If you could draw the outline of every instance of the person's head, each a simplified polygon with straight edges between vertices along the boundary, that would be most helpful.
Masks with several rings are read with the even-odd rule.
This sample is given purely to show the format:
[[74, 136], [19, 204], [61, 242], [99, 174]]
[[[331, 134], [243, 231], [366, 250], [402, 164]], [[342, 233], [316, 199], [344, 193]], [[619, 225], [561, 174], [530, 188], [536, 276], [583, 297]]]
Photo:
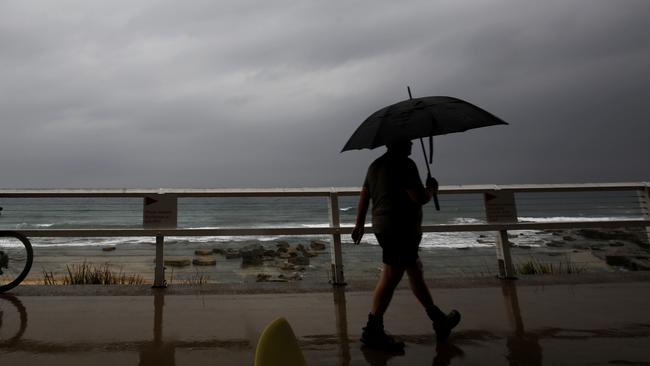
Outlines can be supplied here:
[[389, 153], [394, 154], [408, 156], [411, 154], [412, 142], [410, 141], [401, 141], [392, 143], [386, 145]]

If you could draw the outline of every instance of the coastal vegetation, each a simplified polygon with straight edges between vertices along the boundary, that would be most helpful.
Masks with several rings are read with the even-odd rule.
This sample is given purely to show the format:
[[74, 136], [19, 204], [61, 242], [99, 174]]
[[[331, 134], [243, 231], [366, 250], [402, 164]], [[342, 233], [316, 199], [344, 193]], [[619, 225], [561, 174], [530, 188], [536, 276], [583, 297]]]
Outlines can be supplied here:
[[571, 274], [579, 274], [584, 272], [588, 269], [584, 266], [574, 263], [569, 259], [563, 262], [554, 263], [546, 262], [542, 262], [532, 256], [531, 258], [522, 262], [515, 264], [515, 273], [521, 275], [531, 275], [548, 274], [552, 275]]
[[113, 271], [108, 263], [100, 266], [89, 264], [84, 262], [80, 264], [66, 265], [66, 274], [60, 279], [55, 277], [52, 272], [43, 271], [43, 279], [45, 285], [132, 285], [140, 285], [145, 283], [144, 279], [141, 275], [135, 274], [126, 274], [121, 269], [117, 272]]

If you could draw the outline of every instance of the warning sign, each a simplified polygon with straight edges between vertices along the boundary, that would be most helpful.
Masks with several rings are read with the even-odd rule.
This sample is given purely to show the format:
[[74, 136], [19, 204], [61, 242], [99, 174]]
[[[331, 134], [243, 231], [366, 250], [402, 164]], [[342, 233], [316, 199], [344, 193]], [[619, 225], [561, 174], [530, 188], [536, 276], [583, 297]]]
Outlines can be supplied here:
[[486, 218], [489, 223], [508, 223], [517, 222], [517, 213], [515, 200], [513, 192], [492, 192], [488, 193], [485, 193], [485, 197], [484, 202], [485, 202]]
[[176, 228], [177, 224], [177, 197], [164, 195], [154, 195], [144, 197], [143, 222], [143, 227], [146, 229], [161, 229], [165, 228], [172, 229]]

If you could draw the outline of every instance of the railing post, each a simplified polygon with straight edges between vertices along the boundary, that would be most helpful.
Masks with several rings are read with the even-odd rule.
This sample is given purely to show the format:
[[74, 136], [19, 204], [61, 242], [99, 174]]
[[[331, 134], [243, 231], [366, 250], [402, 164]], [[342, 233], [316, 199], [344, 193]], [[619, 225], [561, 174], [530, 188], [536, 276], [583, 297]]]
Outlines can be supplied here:
[[[639, 190], [638, 193], [639, 202], [641, 210], [642, 217], [646, 220], [650, 220], [650, 186], [646, 185], [645, 189]], [[647, 243], [650, 244], [650, 227], [646, 226], [645, 229]]]
[[[512, 223], [518, 221], [514, 192], [506, 191], [494, 190], [496, 191], [484, 194], [484, 201], [486, 213], [486, 218], [488, 223]], [[510, 243], [508, 238], [508, 234], [506, 230], [499, 230], [496, 236], [496, 243], [498, 271], [498, 277], [502, 279], [516, 279], [515, 273], [510, 250]]]
[[166, 288], [166, 283], [164, 273], [164, 254], [163, 250], [164, 246], [164, 236], [160, 235], [156, 235], [156, 246], [155, 267], [155, 271], [153, 288]]
[[336, 229], [332, 236], [331, 260], [332, 284], [336, 286], [341, 286], [346, 284], [344, 278], [342, 259], [341, 237], [340, 230], [339, 208], [338, 199], [338, 192], [331, 191], [329, 197], [329, 211], [330, 227]]
[[510, 244], [506, 230], [500, 230], [497, 234], [496, 242], [497, 250], [497, 259], [499, 275], [498, 274], [499, 278], [504, 279], [516, 279], [514, 268], [512, 263], [512, 259], [510, 249]]

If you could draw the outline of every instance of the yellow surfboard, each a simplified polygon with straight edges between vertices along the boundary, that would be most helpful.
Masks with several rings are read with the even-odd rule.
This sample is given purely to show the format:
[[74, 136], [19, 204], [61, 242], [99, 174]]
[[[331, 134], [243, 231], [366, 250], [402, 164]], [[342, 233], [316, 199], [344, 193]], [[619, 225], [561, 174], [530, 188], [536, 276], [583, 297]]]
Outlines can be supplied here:
[[256, 350], [254, 366], [307, 366], [306, 362], [290, 324], [282, 316], [271, 322], [264, 330], [260, 336]]

